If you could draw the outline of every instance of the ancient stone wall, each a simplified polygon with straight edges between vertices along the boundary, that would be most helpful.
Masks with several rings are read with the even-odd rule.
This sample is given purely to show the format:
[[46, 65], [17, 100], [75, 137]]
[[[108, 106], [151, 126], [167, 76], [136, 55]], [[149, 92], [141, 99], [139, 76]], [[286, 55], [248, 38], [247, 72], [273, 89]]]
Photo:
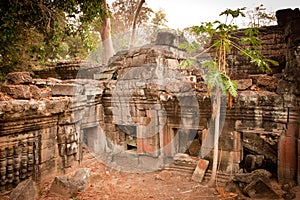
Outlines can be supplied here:
[[82, 119], [81, 112], [85, 109], [88, 99], [84, 96], [74, 96], [76, 90], [80, 89], [83, 85], [69, 83], [63, 83], [59, 80], [51, 78], [45, 79], [32, 79], [28, 73], [24, 72], [9, 73], [7, 84], [1, 85], [0, 100], [0, 148], [1, 156], [0, 161], [1, 187], [1, 191], [9, 190], [23, 180], [32, 177], [35, 181], [39, 181], [55, 174], [64, 173], [66, 169], [78, 165], [81, 159], [82, 153]]
[[[35, 69], [33, 72], [33, 77], [35, 78], [39, 78], [46, 79], [50, 77], [63, 80], [80, 78], [87, 79], [94, 79], [93, 74], [97, 73], [101, 70], [102, 66], [97, 65], [88, 63], [84, 61], [77, 59], [73, 60], [61, 60], [55, 63], [49, 64], [43, 67], [40, 67], [40, 69]], [[79, 71], [82, 73], [78, 74], [78, 72]]]
[[297, 181], [299, 185], [300, 179], [300, 162], [299, 151], [300, 147], [299, 143], [300, 123], [300, 113], [299, 102], [300, 70], [299, 66], [300, 62], [300, 29], [298, 25], [300, 21], [300, 13], [299, 9], [287, 9], [277, 11], [276, 15], [278, 20], [278, 25], [285, 30], [285, 35], [284, 33], [287, 48], [286, 55], [286, 66], [284, 70], [282, 78], [278, 84], [278, 89], [279, 87], [278, 93], [285, 97], [289, 95], [289, 94], [293, 94], [293, 98], [291, 102], [287, 107], [288, 111], [286, 131], [281, 137], [279, 145], [279, 156], [278, 175], [283, 182], [288, 182], [290, 178]]

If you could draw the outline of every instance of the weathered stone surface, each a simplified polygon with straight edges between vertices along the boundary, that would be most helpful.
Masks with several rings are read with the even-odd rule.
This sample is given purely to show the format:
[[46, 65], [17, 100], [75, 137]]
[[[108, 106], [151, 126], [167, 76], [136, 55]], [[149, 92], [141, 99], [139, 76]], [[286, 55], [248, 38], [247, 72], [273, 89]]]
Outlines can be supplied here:
[[276, 11], [276, 15], [277, 21], [279, 26], [283, 26], [288, 24], [291, 21], [297, 18], [300, 18], [300, 12], [299, 8], [297, 8], [293, 10], [291, 9], [285, 9]]
[[200, 143], [198, 139], [194, 139], [190, 145], [188, 149], [188, 151], [189, 155], [194, 156], [199, 156], [200, 149], [201, 147]]
[[17, 187], [13, 189], [10, 195], [10, 199], [13, 200], [33, 200], [37, 198], [37, 190], [36, 185], [34, 181], [30, 179], [28, 179], [19, 183]]
[[[255, 130], [248, 130], [242, 131], [243, 133], [243, 149], [249, 152], [251, 152], [256, 155], [248, 156], [247, 161], [245, 155], [245, 168], [247, 172], [249, 172], [257, 168], [259, 163], [256, 163], [257, 156], [263, 155], [264, 159], [263, 160], [262, 166], [267, 167], [268, 170], [276, 173], [276, 168], [270, 166], [275, 166], [277, 165], [277, 155], [278, 155], [277, 151], [280, 132], [268, 132], [264, 130], [257, 129]], [[261, 161], [261, 157], [257, 159]], [[269, 166], [266, 166], [267, 163]]]
[[279, 199], [279, 196], [275, 191], [270, 183], [270, 181], [271, 173], [265, 170], [261, 169], [257, 170], [256, 170], [251, 173], [239, 174], [234, 175], [231, 181], [229, 181], [226, 185], [225, 189], [228, 191], [240, 193], [241, 192], [246, 195], [252, 198], [263, 199]]
[[31, 77], [29, 72], [12, 72], [7, 75], [8, 82], [12, 84], [25, 84], [32, 83], [32, 77]]
[[169, 180], [172, 176], [172, 172], [165, 170], [162, 171], [155, 175], [155, 179], [158, 180], [165, 181]]
[[254, 199], [279, 199], [279, 196], [274, 190], [268, 181], [264, 179], [260, 178], [256, 179], [258, 180], [253, 181], [244, 188], [243, 191], [246, 194], [251, 198]]
[[13, 98], [18, 99], [29, 99], [31, 98], [30, 87], [31, 86], [25, 85], [11, 85], [5, 84], [1, 86], [1, 90], [2, 92], [7, 94]]
[[202, 182], [203, 179], [206, 171], [208, 167], [209, 163], [209, 161], [208, 160], [200, 159], [197, 164], [196, 168], [192, 176], [192, 180], [198, 182]]
[[183, 43], [187, 41], [186, 40], [184, 37], [180, 36], [176, 36], [175, 34], [168, 32], [159, 32], [156, 39], [155, 44], [158, 45], [162, 45], [173, 46], [178, 47], [178, 45]]
[[278, 78], [274, 76], [262, 75], [263, 76], [259, 76], [257, 80], [257, 84], [260, 86], [264, 87], [270, 91], [275, 91], [278, 85]]
[[259, 178], [268, 179], [273, 175], [269, 172], [263, 169], [259, 169], [250, 173], [236, 174], [233, 178], [232, 180], [236, 182], [249, 183], [250, 183], [259, 179]]
[[245, 161], [244, 168], [247, 172], [251, 172], [262, 167], [264, 160], [264, 156], [262, 155], [255, 155], [249, 154], [245, 156]]
[[82, 94], [83, 90], [83, 87], [81, 85], [73, 84], [67, 84], [62, 83], [58, 84], [55, 84], [52, 89], [52, 95], [55, 96], [74, 96]]
[[[6, 101], [11, 100], [11, 97], [10, 97], [5, 94], [1, 92], [0, 93], [0, 101]], [[1, 89], [1, 84], [0, 87]]]
[[283, 198], [286, 200], [293, 200], [297, 198], [295, 197], [297, 197], [295, 193], [291, 191], [288, 192], [282, 195], [282, 199]]
[[49, 193], [52, 194], [63, 197], [68, 198], [69, 196], [69, 198], [73, 196], [77, 193], [77, 189], [75, 185], [68, 177], [64, 176], [57, 176], [52, 183], [50, 188]]
[[252, 84], [252, 79], [241, 79], [237, 80], [234, 80], [237, 82], [238, 86], [238, 90], [245, 90], [251, 87], [253, 83]]
[[192, 157], [187, 154], [182, 153], [178, 153], [174, 156], [173, 160], [174, 158], [174, 163], [180, 165], [187, 165], [196, 166], [198, 162], [199, 159], [197, 159], [194, 157]]
[[34, 85], [30, 85], [30, 89], [31, 97], [35, 99], [40, 99], [42, 95], [41, 96], [41, 91], [39, 87], [38, 89], [38, 87]]
[[75, 174], [70, 180], [75, 186], [78, 192], [85, 190], [89, 185], [90, 183], [90, 169], [88, 168], [80, 168], [82, 169], [78, 169]]
[[174, 41], [176, 37], [174, 34], [167, 32], [162, 32], [158, 33], [158, 35], [156, 39], [156, 42], [154, 42], [158, 45], [167, 45], [172, 46], [174, 45]]

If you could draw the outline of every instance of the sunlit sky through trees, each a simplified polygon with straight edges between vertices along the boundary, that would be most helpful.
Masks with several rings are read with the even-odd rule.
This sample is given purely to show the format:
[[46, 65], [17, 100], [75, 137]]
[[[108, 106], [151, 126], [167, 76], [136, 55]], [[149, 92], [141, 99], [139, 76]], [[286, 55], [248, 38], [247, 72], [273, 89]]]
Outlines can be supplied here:
[[[227, 8], [233, 9], [245, 7], [252, 9], [262, 4], [263, 4], [267, 11], [275, 11], [280, 9], [289, 8], [300, 8], [300, 0], [146, 0], [146, 2], [150, 8], [157, 12], [160, 8], [163, 9], [167, 16], [168, 22], [167, 24], [170, 28], [177, 29], [177, 28], [182, 29], [189, 26], [198, 25], [202, 22], [212, 21], [219, 20], [219, 14]], [[114, 0], [107, 0], [110, 5]], [[238, 25], [242, 25], [243, 22], [237, 22]]]

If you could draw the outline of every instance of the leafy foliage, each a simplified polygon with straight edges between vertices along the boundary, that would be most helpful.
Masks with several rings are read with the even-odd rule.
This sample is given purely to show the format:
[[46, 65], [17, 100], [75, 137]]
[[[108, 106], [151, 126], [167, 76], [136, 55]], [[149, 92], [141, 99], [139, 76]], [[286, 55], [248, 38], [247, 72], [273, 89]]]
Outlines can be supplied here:
[[151, 20], [151, 25], [156, 29], [167, 28], [166, 22], [168, 22], [167, 18], [166, 17], [166, 13], [161, 9], [158, 10], [158, 11], [154, 13], [154, 17]]
[[0, 5], [0, 71], [4, 74], [10, 71], [19, 70], [30, 70], [33, 65], [45, 63], [46, 61], [70, 57], [85, 56], [89, 50], [95, 48], [96, 33], [90, 30], [90, 24], [95, 18], [104, 12], [103, 7], [103, 0], [93, 0], [89, 1], [77, 0], [70, 0], [66, 1], [54, 0], [50, 1], [46, 0], [1, 0]]
[[179, 44], [178, 48], [183, 49], [184, 49], [189, 52], [194, 53], [196, 52], [199, 47], [200, 49], [200, 44], [195, 41], [193, 41], [190, 43], [186, 42]]
[[[215, 185], [218, 163], [218, 139], [221, 130], [220, 125], [221, 105], [221, 101], [222, 99], [220, 91], [224, 94], [228, 94], [228, 100], [229, 108], [232, 108], [232, 97], [236, 97], [238, 86], [236, 82], [230, 79], [230, 78], [227, 74], [227, 56], [232, 49], [236, 49], [243, 55], [250, 59], [251, 62], [259, 67], [263, 71], [266, 69], [270, 69], [269, 64], [277, 64], [277, 62], [268, 59], [259, 51], [254, 47], [260, 46], [261, 42], [257, 37], [258, 33], [258, 29], [249, 29], [245, 31], [245, 38], [240, 39], [233, 34], [237, 31], [238, 27], [233, 24], [233, 20], [238, 17], [246, 17], [243, 12], [245, 8], [235, 10], [227, 9], [219, 15], [225, 15], [226, 17], [225, 24], [219, 21], [203, 23], [199, 26], [194, 26], [190, 29], [197, 34], [205, 34], [211, 37], [212, 41], [208, 49], [213, 49], [213, 59], [203, 62], [202, 63], [202, 67], [209, 70], [206, 74], [204, 78], [208, 86], [208, 93], [212, 89], [214, 89], [214, 96], [212, 99], [212, 119], [215, 126], [210, 128], [213, 132], [213, 143], [209, 140], [204, 139], [202, 146], [213, 145], [214, 148], [211, 178], [208, 184], [212, 186]], [[245, 50], [239, 45], [243, 44], [248, 46]], [[186, 45], [186, 49], [193, 48], [193, 45]], [[231, 20], [228, 24], [227, 22], [230, 17]], [[239, 41], [242, 43], [239, 44], [235, 41]]]
[[[111, 21], [112, 25], [112, 33], [115, 34], [122, 33], [128, 31], [132, 28], [132, 24], [134, 19], [135, 12], [137, 8], [139, 0], [117, 0], [112, 3], [111, 11], [112, 19]], [[150, 20], [152, 13], [153, 15], [153, 11], [151, 8], [147, 7], [147, 4], [145, 3], [142, 8], [138, 18], [137, 25], [138, 27], [142, 27], [147, 25], [147, 24]]]
[[254, 28], [256, 28], [268, 25], [274, 25], [276, 21], [276, 17], [274, 12], [270, 11], [269, 11], [265, 8], [263, 4], [259, 4], [261, 5], [255, 7], [254, 9], [250, 9], [246, 11], [246, 14], [249, 21], [247, 23], [248, 26]]
[[205, 81], [209, 88], [219, 87], [223, 93], [224, 94], [230, 93], [234, 98], [235, 97], [237, 96], [237, 90], [238, 86], [236, 82], [235, 81], [230, 79], [231, 78], [224, 73], [222, 73], [218, 68], [218, 63], [212, 60], [207, 60], [209, 61], [204, 61], [201, 63], [201, 67], [209, 69], [209, 71], [206, 75], [205, 77]]
[[[201, 66], [209, 70], [205, 78], [209, 88], [219, 87], [223, 93], [228, 93], [234, 97], [237, 95], [237, 83], [231, 79], [227, 74], [227, 54], [230, 53], [233, 48], [239, 51], [244, 56], [249, 59], [249, 61], [260, 68], [263, 72], [266, 70], [271, 70], [270, 65], [279, 65], [276, 61], [266, 58], [256, 47], [261, 46], [261, 41], [258, 37], [259, 31], [257, 28], [249, 28], [244, 30], [244, 37], [236, 37], [235, 34], [238, 30], [238, 26], [234, 25], [233, 20], [238, 17], [245, 17], [244, 12], [246, 8], [240, 8], [235, 10], [227, 9], [219, 15], [225, 15], [226, 17], [225, 24], [217, 20], [213, 22], [205, 22], [200, 24], [200, 26], [194, 26], [189, 29], [197, 35], [205, 34], [211, 38], [212, 42], [207, 49], [213, 49], [216, 53], [213, 59], [208, 61], [202, 62]], [[198, 46], [193, 43], [183, 44], [180, 46], [190, 52], [196, 52]], [[185, 65], [193, 63], [190, 60], [189, 62], [181, 63]], [[241, 45], [248, 46], [244, 49]], [[228, 24], [228, 19], [232, 19]], [[240, 43], [235, 42], [240, 40]]]

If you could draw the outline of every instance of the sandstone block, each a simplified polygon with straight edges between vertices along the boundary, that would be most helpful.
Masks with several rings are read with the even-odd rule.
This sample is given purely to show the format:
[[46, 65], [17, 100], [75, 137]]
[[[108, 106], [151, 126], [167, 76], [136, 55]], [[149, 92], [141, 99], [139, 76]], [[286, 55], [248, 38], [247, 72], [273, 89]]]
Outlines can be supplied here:
[[[10, 97], [5, 94], [1, 92], [0, 93], [0, 101], [8, 101], [12, 98]], [[1, 87], [1, 86], [0, 85], [0, 87]], [[0, 91], [1, 91], [1, 90], [0, 89]]]
[[114, 74], [94, 74], [94, 79], [97, 80], [104, 80], [111, 79], [113, 75]]
[[32, 77], [31, 77], [29, 72], [12, 72], [7, 75], [8, 82], [12, 84], [17, 84], [15, 85], [21, 84], [32, 83]]
[[198, 139], [194, 139], [190, 145], [188, 149], [190, 155], [193, 156], [198, 156], [200, 151], [200, 147], [201, 147]]
[[156, 39], [155, 43], [158, 45], [167, 45], [172, 46], [174, 45], [174, 41], [176, 37], [174, 34], [167, 32], [159, 32]]
[[264, 87], [270, 91], [275, 91], [278, 85], [278, 81], [279, 81], [277, 77], [274, 76], [262, 75], [260, 76], [259, 76], [257, 80], [257, 84]]
[[272, 174], [266, 170], [262, 169], [258, 169], [250, 173], [240, 174], [236, 174], [233, 178], [232, 180], [236, 182], [246, 183], [248, 184], [259, 179], [259, 178], [268, 179], [272, 176]]
[[286, 135], [286, 136], [291, 137], [299, 137], [300, 135], [298, 136], [299, 129], [299, 125], [295, 122], [289, 122], [287, 126]]
[[192, 179], [193, 180], [197, 182], [202, 182], [203, 179], [206, 171], [209, 164], [209, 161], [202, 159], [200, 159], [197, 164], [195, 171], [193, 172]]
[[168, 46], [177, 47], [181, 44], [188, 41], [182, 36], [176, 36], [175, 34], [168, 32], [159, 32], [156, 39], [155, 44], [158, 45], [166, 45]]
[[290, 7], [289, 9], [284, 9], [276, 11], [276, 17], [278, 21], [278, 25], [281, 26], [287, 25], [286, 24], [294, 19], [295, 19], [300, 16], [300, 12], [299, 9], [294, 9], [293, 11]]
[[[147, 54], [146, 56], [146, 54], [143, 54], [133, 57], [132, 64], [132, 66], [141, 66], [145, 63], [146, 59]], [[138, 75], [137, 77], [139, 77]]]
[[261, 178], [256, 179], [258, 180], [253, 181], [244, 188], [243, 191], [246, 194], [252, 199], [258, 198], [261, 199], [265, 198], [270, 199], [279, 199], [279, 195], [277, 194], [269, 183], [269, 182]]
[[68, 177], [64, 176], [57, 176], [52, 183], [51, 186], [49, 193], [52, 194], [63, 197], [67, 198], [70, 197], [74, 196], [77, 192], [76, 186], [73, 183]]
[[30, 179], [28, 179], [19, 183], [17, 187], [13, 189], [10, 195], [10, 199], [13, 200], [32, 200], [36, 199], [37, 195], [37, 189], [34, 181]]
[[54, 158], [56, 153], [55, 146], [53, 146], [43, 149], [41, 149], [40, 158], [40, 163], [43, 163], [50, 160]]
[[155, 175], [155, 179], [158, 180], [167, 181], [165, 180], [170, 180], [171, 176], [172, 178], [172, 173], [168, 171], [164, 170], [162, 171], [158, 174]]
[[190, 155], [182, 153], [178, 153], [174, 156], [173, 160], [174, 158], [174, 164], [178, 165], [191, 166], [196, 166], [198, 162], [198, 158], [189, 156]]
[[245, 90], [251, 87], [252, 85], [252, 79], [240, 79], [238, 80], [234, 80], [237, 82], [238, 86], [238, 90]]
[[90, 173], [90, 169], [88, 168], [81, 168], [76, 171], [75, 174], [70, 181], [74, 184], [78, 192], [85, 190], [89, 185], [90, 183], [90, 178], [91, 174]]
[[31, 86], [23, 85], [15, 85], [3, 84], [5, 85], [1, 85], [1, 90], [2, 92], [7, 94], [13, 98], [18, 99], [29, 99], [31, 98], [30, 87]]
[[30, 89], [31, 97], [35, 99], [40, 99], [42, 95], [41, 96], [41, 91], [38, 87], [34, 85], [30, 85]]
[[52, 95], [55, 96], [74, 96], [82, 94], [83, 90], [83, 87], [81, 85], [73, 84], [68, 84], [60, 83], [62, 84], [57, 84], [53, 86], [52, 91]]
[[174, 59], [167, 59], [167, 66], [174, 69], [177, 69], [179, 64], [178, 60]]

